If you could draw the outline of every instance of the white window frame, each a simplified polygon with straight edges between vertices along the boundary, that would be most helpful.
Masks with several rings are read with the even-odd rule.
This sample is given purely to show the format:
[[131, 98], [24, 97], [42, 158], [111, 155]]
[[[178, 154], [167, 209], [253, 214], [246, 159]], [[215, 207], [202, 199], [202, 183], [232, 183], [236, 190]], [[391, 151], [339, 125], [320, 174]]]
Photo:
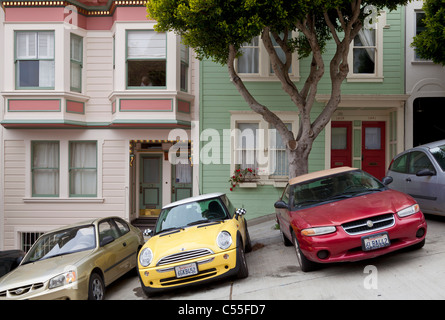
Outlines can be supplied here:
[[[237, 169], [239, 164], [238, 153], [239, 150], [238, 145], [240, 131], [238, 130], [238, 123], [254, 123], [258, 124], [259, 134], [257, 138], [258, 143], [257, 148], [259, 152], [260, 162], [258, 168], [254, 168], [257, 174], [257, 183], [273, 185], [277, 187], [283, 187], [282, 184], [288, 182], [288, 176], [283, 176], [273, 175], [273, 169], [271, 168], [273, 161], [269, 158], [274, 154], [269, 151], [276, 148], [276, 146], [271, 145], [271, 138], [270, 134], [276, 131], [269, 131], [270, 125], [260, 115], [250, 111], [231, 111], [231, 129], [230, 160], [230, 175]], [[291, 124], [294, 137], [298, 131], [299, 121], [298, 113], [289, 111], [276, 111], [277, 116], [287, 124]], [[260, 157], [266, 157], [263, 159]]]
[[[258, 40], [259, 44], [259, 73], [237, 73], [243, 81], [279, 81], [278, 77], [270, 70], [271, 68], [270, 59], [266, 49], [261, 39]], [[292, 55], [292, 63], [291, 65], [292, 71], [289, 75], [291, 80], [297, 82], [300, 80], [299, 63], [298, 55], [295, 51]], [[298, 36], [298, 32], [293, 31], [291, 36], [295, 38]], [[238, 70], [238, 59], [236, 59], [235, 64], [235, 69]]]
[[384, 78], [383, 73], [383, 52], [384, 48], [383, 43], [383, 31], [386, 26], [386, 11], [380, 11], [377, 19], [375, 37], [376, 37], [375, 54], [375, 70], [373, 74], [366, 74], [354, 73], [353, 62], [354, 39], [351, 43], [348, 57], [349, 71], [347, 78], [347, 82], [383, 82]]

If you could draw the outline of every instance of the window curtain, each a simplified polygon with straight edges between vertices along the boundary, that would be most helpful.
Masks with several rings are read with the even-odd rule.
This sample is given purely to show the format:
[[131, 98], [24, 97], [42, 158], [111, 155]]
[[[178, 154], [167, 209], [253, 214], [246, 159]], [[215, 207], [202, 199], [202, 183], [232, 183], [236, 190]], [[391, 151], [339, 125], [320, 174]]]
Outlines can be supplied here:
[[256, 157], [257, 141], [257, 131], [259, 128], [259, 123], [238, 123], [238, 129], [240, 130], [240, 134], [238, 138], [238, 163], [240, 164], [240, 168], [243, 169], [249, 168], [256, 169], [258, 166]]
[[128, 40], [127, 49], [127, 59], [166, 59], [166, 33], [159, 33], [155, 31], [128, 31], [127, 42]]
[[376, 47], [375, 38], [375, 30], [373, 29], [365, 29], [363, 28], [359, 31], [358, 36], [360, 39], [361, 44], [365, 47], [367, 47], [366, 50], [367, 53], [369, 58], [372, 62], [375, 62], [375, 45]]
[[192, 183], [192, 167], [189, 163], [185, 164], [181, 163], [179, 163], [175, 165], [175, 173], [176, 183], [184, 183], [188, 184]]
[[259, 73], [259, 38], [255, 36], [250, 43], [244, 43], [241, 49], [242, 55], [238, 59], [238, 73]]
[[[275, 153], [270, 156], [271, 166], [270, 171], [274, 175], [283, 176], [287, 176], [289, 172], [288, 158], [286, 150], [286, 146], [282, 140], [281, 136], [277, 130], [273, 129], [271, 130], [270, 147], [271, 151]], [[292, 130], [292, 123], [286, 123], [287, 130]]]
[[86, 196], [97, 195], [97, 149], [96, 142], [71, 142], [70, 147], [70, 195], [82, 195]]
[[32, 191], [33, 195], [37, 195], [42, 196], [42, 195], [55, 196], [59, 194], [59, 146], [58, 142], [33, 142], [33, 146], [32, 153], [33, 151], [32, 174]]

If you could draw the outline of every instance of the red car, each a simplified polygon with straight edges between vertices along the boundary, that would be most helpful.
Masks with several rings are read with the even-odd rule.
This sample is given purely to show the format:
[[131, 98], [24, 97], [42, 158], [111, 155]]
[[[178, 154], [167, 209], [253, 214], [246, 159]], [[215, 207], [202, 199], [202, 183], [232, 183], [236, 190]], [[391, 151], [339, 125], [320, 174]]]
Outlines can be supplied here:
[[357, 169], [346, 167], [342, 167], [307, 174], [291, 179], [284, 191], [281, 198], [275, 204], [276, 216], [285, 245], [294, 245], [301, 269], [305, 272], [313, 270], [321, 263], [328, 263], [346, 261], [356, 261], [375, 257], [410, 246], [417, 248], [423, 247], [427, 231], [427, 226], [424, 216], [415, 200], [410, 196], [386, 187], [388, 177], [383, 178], [383, 183], [367, 173]]

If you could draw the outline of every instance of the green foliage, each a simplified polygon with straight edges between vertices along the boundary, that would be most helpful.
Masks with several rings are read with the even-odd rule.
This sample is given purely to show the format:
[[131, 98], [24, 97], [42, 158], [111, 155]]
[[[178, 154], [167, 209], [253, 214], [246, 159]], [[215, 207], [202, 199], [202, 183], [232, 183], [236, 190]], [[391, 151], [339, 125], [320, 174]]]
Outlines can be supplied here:
[[416, 52], [421, 58], [431, 60], [436, 63], [445, 66], [445, 0], [425, 0], [423, 8], [425, 12], [425, 17], [424, 21], [425, 25], [425, 30], [419, 33], [414, 39], [412, 46], [416, 48]]
[[[297, 23], [306, 24], [308, 16], [314, 23], [317, 37], [321, 51], [331, 37], [331, 33], [324, 19], [323, 12], [327, 11], [338, 32], [342, 29], [338, 18], [337, 9], [342, 13], [347, 22], [352, 16], [351, 4], [352, 0], [213, 0], [151, 0], [146, 3], [149, 16], [158, 22], [155, 30], [162, 31], [173, 31], [182, 36], [184, 43], [194, 48], [200, 59], [209, 58], [221, 64], [226, 64], [230, 45], [239, 50], [243, 43], [249, 41], [254, 37], [259, 35], [266, 26], [279, 33], [289, 30], [296, 30]], [[391, 10], [396, 9], [399, 4], [406, 4], [408, 0], [376, 0], [362, 2], [361, 22], [365, 18], [363, 8], [370, 4], [379, 9], [385, 7]], [[302, 58], [310, 55], [311, 49], [301, 32], [298, 39], [290, 39], [289, 46], [291, 50], [297, 50]]]

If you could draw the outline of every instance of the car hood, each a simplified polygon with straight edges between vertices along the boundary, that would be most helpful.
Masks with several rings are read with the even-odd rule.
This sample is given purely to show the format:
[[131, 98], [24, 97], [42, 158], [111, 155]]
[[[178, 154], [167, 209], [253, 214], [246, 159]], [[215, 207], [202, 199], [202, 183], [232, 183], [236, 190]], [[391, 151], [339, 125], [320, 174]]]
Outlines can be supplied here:
[[173, 231], [158, 234], [154, 236], [147, 241], [146, 245], [152, 249], [154, 256], [154, 261], [156, 261], [160, 258], [175, 253], [197, 249], [208, 248], [215, 252], [222, 251], [216, 244], [216, 239], [220, 231], [226, 230], [230, 232], [234, 240], [232, 246], [235, 246], [236, 228], [234, 231], [233, 226], [234, 222], [231, 220], [226, 220], [222, 222], [203, 224]]
[[341, 225], [341, 224], [386, 213], [395, 213], [400, 210], [416, 203], [409, 195], [393, 190], [387, 190], [345, 199], [325, 204], [296, 211], [294, 213], [306, 221], [311, 226]]
[[59, 256], [21, 265], [11, 272], [0, 278], [0, 291], [13, 287], [18, 287], [35, 283], [43, 283], [55, 276], [69, 270], [70, 266], [76, 267], [79, 262], [91, 253], [92, 250], [85, 251]]

